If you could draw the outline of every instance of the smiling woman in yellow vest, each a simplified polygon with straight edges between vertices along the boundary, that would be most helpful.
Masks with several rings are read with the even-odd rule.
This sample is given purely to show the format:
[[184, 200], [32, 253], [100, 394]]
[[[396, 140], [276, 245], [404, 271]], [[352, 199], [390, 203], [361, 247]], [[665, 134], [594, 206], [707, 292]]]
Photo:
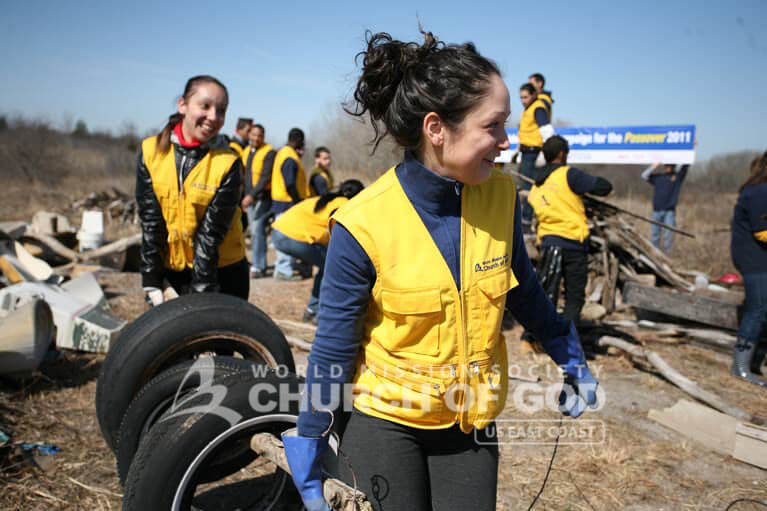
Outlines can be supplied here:
[[180, 293], [220, 291], [247, 299], [249, 288], [240, 210], [239, 206], [242, 182], [242, 170], [240, 157], [229, 148], [225, 138], [217, 135], [224, 123], [228, 99], [226, 88], [213, 77], [204, 75], [190, 78], [178, 103], [178, 113], [172, 115], [162, 133], [143, 140], [138, 160], [136, 195], [142, 229], [141, 262], [142, 284], [149, 300], [154, 306], [162, 302], [162, 288], [165, 280]]
[[[499, 451], [491, 424], [504, 407], [508, 385], [507, 351], [500, 327], [505, 306], [540, 339], [549, 354], [564, 370], [574, 389], [568, 399], [560, 398], [562, 412], [578, 417], [587, 406], [596, 406], [596, 382], [587, 367], [577, 334], [571, 323], [558, 316], [537, 280], [524, 247], [517, 196], [512, 179], [494, 170], [492, 161], [510, 145], [503, 127], [510, 113], [509, 94], [496, 64], [479, 54], [473, 44], [446, 45], [427, 32], [423, 44], [393, 40], [388, 33], [368, 34], [367, 47], [360, 55], [363, 67], [349, 112], [372, 119], [377, 141], [390, 134], [403, 149], [403, 159], [333, 215], [315, 338], [309, 360], [303, 406], [298, 421], [297, 434], [282, 437], [294, 480], [308, 510], [329, 510], [323, 499], [319, 463], [333, 419], [343, 417], [338, 398], [343, 384], [351, 381], [356, 387], [351, 415], [340, 444], [356, 474], [355, 481], [376, 507], [391, 511], [445, 509], [495, 510]], [[341, 477], [352, 483], [350, 470], [341, 468]]]
[[339, 192], [325, 194], [303, 200], [289, 209], [272, 224], [272, 238], [275, 248], [293, 257], [298, 258], [317, 267], [310, 299], [303, 316], [304, 321], [315, 321], [319, 306], [320, 288], [323, 276], [327, 247], [330, 235], [328, 227], [330, 217], [334, 212], [363, 189], [362, 183], [357, 180], [347, 180], [341, 184]]

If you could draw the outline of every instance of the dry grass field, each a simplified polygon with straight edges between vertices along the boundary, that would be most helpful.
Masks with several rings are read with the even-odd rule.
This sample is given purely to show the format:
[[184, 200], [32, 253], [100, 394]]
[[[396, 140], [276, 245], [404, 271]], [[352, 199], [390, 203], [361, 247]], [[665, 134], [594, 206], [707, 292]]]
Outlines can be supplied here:
[[[687, 395], [652, 370], [622, 355], [604, 354], [589, 362], [605, 390], [606, 405], [583, 418], [598, 421], [604, 426], [604, 441], [591, 445], [559, 445], [546, 488], [535, 508], [541, 510], [723, 510], [736, 498], [767, 500], [767, 472], [717, 453], [648, 419], [648, 410], [669, 407]], [[103, 356], [64, 351], [29, 378], [21, 381], [0, 380], [0, 429], [12, 436], [13, 442], [53, 443], [62, 450], [40, 468], [0, 447], [0, 510], [71, 510], [120, 509], [122, 490], [116, 475], [113, 456], [101, 437], [95, 415], [96, 380]], [[715, 278], [733, 270], [729, 255], [729, 224], [736, 195], [734, 187], [726, 191], [702, 190], [693, 184], [682, 192], [677, 226], [696, 235], [695, 240], [677, 236], [672, 256], [677, 267], [703, 271]], [[9, 168], [1, 172], [4, 184], [0, 206], [0, 220], [27, 220], [41, 208], [66, 214], [78, 222], [78, 215], [67, 207], [75, 199], [111, 186], [133, 193], [132, 154], [126, 154], [112, 173], [96, 172], [87, 178], [72, 172], [55, 179], [22, 179]], [[729, 375], [729, 356], [685, 343], [666, 344], [650, 335], [641, 337], [646, 347], [657, 352], [677, 370], [728, 401], [762, 417], [767, 417], [767, 393]], [[553, 445], [528, 445], [518, 442], [502, 444], [499, 473], [498, 510], [525, 510], [538, 492], [554, 449]], [[310, 288], [310, 281], [287, 283], [263, 279], [252, 282], [250, 301], [275, 318], [299, 320]], [[137, 273], [100, 273], [99, 278], [115, 314], [126, 320], [133, 320], [145, 310]], [[505, 332], [512, 363], [524, 373], [533, 368], [547, 383], [556, 381], [549, 358], [521, 351], [518, 327]], [[649, 187], [635, 175], [609, 200], [637, 214], [650, 215]], [[516, 407], [511, 399], [498, 421], [520, 420], [559, 421], [559, 415], [545, 411], [528, 414]], [[733, 511], [759, 510], [766, 507], [744, 502], [732, 506]], [[358, 176], [357, 172], [339, 172], [339, 178]], [[294, 351], [299, 366], [307, 354]], [[509, 392], [514, 393], [522, 382], [515, 382]], [[641, 229], [649, 238], [649, 225]]]

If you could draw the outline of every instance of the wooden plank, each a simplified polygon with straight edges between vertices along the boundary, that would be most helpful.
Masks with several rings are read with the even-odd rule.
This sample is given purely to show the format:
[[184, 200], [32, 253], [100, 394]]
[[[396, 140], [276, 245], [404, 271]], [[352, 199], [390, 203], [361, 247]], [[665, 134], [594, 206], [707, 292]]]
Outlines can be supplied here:
[[651, 409], [648, 413], [649, 418], [661, 424], [705, 445], [709, 448], [727, 456], [732, 455], [736, 440], [736, 426], [739, 420], [705, 406], [687, 400], [681, 399], [671, 407], [661, 410]]
[[609, 336], [601, 336], [597, 342], [598, 346], [613, 346], [649, 363], [666, 379], [693, 397], [726, 414], [741, 420], [762, 423], [762, 419], [754, 416], [749, 412], [727, 402], [717, 395], [704, 389], [694, 382], [677, 371], [666, 362], [661, 356], [654, 352], [628, 342], [624, 340]]
[[626, 282], [623, 291], [623, 302], [638, 308], [661, 313], [671, 316], [714, 326], [725, 329], [737, 330], [738, 326], [737, 311], [737, 306], [720, 300], [683, 293], [675, 293], [658, 288], [642, 286], [633, 282]]
[[767, 469], [767, 428], [759, 427], [751, 424], [737, 423], [735, 431], [736, 432], [733, 452], [733, 457], [739, 460], [762, 468]]
[[607, 283], [603, 297], [602, 305], [604, 306], [607, 314], [611, 314], [614, 310], [615, 304], [615, 294], [618, 276], [619, 262], [616, 256], [610, 253], [609, 257], [608, 266], [606, 269], [607, 273]]

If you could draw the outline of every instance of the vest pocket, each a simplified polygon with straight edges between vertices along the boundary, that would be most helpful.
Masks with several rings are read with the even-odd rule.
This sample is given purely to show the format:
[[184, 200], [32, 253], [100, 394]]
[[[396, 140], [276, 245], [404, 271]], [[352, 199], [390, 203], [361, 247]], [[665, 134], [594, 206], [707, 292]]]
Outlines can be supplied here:
[[443, 424], [446, 410], [444, 396], [448, 385], [444, 382], [439, 382], [406, 374], [396, 367], [385, 370], [367, 368], [355, 377], [355, 393], [354, 404], [356, 408], [362, 411], [412, 425]]
[[471, 362], [468, 366], [468, 383], [471, 388], [471, 400], [467, 407], [469, 423], [475, 427], [482, 429], [498, 416], [505, 406], [508, 388], [507, 378], [505, 374], [507, 370], [507, 363], [504, 349], [503, 354], [494, 359]]
[[187, 193], [188, 200], [194, 208], [196, 217], [198, 221], [201, 220], [208, 206], [212, 200], [215, 194], [215, 190], [210, 191], [197, 188], [190, 187]]
[[439, 352], [439, 331], [444, 315], [439, 288], [414, 290], [381, 290], [383, 313], [389, 321], [384, 322], [389, 324], [390, 328], [378, 338], [384, 348], [391, 352], [403, 352], [431, 356], [437, 356]]
[[482, 327], [482, 337], [484, 344], [480, 349], [490, 350], [494, 348], [501, 336], [500, 329], [504, 311], [507, 292], [517, 286], [518, 282], [511, 270], [506, 270], [476, 282], [480, 291], [478, 299], [480, 303], [480, 315]]

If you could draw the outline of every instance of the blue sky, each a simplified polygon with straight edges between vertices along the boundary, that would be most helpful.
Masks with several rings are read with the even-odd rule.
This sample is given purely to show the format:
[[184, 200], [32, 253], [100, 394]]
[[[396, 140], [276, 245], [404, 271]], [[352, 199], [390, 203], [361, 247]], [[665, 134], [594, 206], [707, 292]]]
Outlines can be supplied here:
[[60, 124], [66, 116], [85, 120], [90, 128], [118, 131], [126, 121], [136, 124], [141, 132], [161, 126], [175, 107], [175, 99], [189, 76], [202, 73], [215, 75], [229, 87], [230, 103], [225, 130], [230, 133], [238, 116], [252, 116], [267, 127], [267, 140], [281, 144], [290, 126], [309, 128], [349, 95], [357, 75], [353, 56], [363, 48], [364, 30], [387, 31], [400, 40], [420, 40], [416, 19], [446, 42], [473, 41], [483, 54], [497, 61], [512, 92], [513, 119], [518, 119], [520, 107], [515, 91], [531, 72], [543, 72], [555, 99], [555, 116], [575, 125], [697, 124], [699, 158], [742, 149], [766, 149], [763, 122], [767, 116], [767, 31], [761, 27], [767, 16], [766, 1], [696, 2], [692, 1], [594, 2], [437, 2], [248, 2], [155, 2], [37, 1], [5, 3], [0, 21], [0, 113], [46, 119]]

